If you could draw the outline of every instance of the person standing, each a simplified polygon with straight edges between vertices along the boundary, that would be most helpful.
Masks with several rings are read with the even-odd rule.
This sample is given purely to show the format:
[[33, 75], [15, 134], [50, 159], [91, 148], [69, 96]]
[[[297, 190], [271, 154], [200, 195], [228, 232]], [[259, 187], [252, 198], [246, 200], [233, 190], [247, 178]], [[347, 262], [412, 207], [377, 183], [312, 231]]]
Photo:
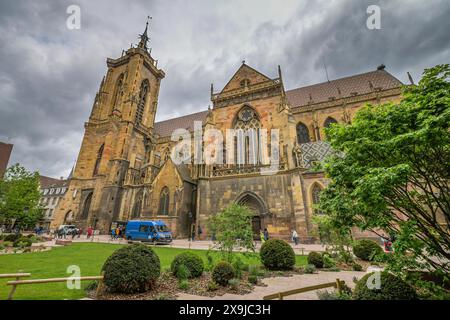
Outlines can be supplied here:
[[265, 241], [269, 240], [269, 233], [266, 227], [264, 230], [264, 239]]
[[117, 227], [115, 231], [115, 238], [118, 239], [120, 238], [121, 234], [121, 232], [120, 227]]
[[295, 229], [293, 229], [292, 232], [292, 239], [296, 247], [298, 244], [298, 235]]
[[88, 239], [92, 236], [92, 232], [93, 230], [91, 226], [89, 226], [87, 230], [87, 239]]
[[201, 239], [202, 229], [200, 225], [198, 225], [198, 229], [197, 232], [199, 241]]

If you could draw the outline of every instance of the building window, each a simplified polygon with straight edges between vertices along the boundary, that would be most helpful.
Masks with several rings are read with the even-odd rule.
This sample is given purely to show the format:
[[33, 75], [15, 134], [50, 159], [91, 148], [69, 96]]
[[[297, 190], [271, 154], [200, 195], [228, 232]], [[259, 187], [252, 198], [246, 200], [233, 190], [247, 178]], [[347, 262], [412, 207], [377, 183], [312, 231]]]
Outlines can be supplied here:
[[323, 214], [323, 212], [322, 211], [317, 209], [316, 207], [320, 202], [320, 195], [322, 191], [322, 187], [317, 183], [315, 183], [313, 187], [311, 192], [312, 200], [314, 208], [313, 208], [315, 213], [318, 214]]
[[103, 153], [104, 149], [104, 144], [102, 144], [99, 149], [97, 154], [97, 158], [95, 164], [94, 170], [93, 172], [93, 176], [97, 175], [99, 170], [99, 168]]
[[247, 79], [243, 79], [240, 83], [240, 86], [243, 87], [248, 87], [250, 84], [250, 80], [246, 78]]
[[160, 195], [159, 212], [160, 215], [168, 215], [169, 211], [169, 189], [166, 187], [165, 186], [162, 190]]
[[306, 125], [300, 122], [301, 123], [298, 123], [296, 128], [297, 136], [297, 140], [298, 144], [309, 143], [310, 141], [309, 131]]
[[336, 123], [338, 123], [336, 119], [335, 121], [335, 119], [331, 117], [327, 117], [324, 123], [324, 127], [327, 128], [331, 127], [329, 126]]
[[47, 195], [49, 191], [48, 189], [44, 189], [44, 195]]
[[239, 165], [248, 164], [253, 164], [253, 165], [261, 163], [261, 157], [259, 135], [259, 131], [262, 126], [254, 109], [249, 106], [244, 106], [238, 113], [234, 122], [234, 129], [236, 130], [234, 154], [234, 163]]
[[144, 114], [145, 107], [149, 90], [149, 81], [146, 79], [142, 81], [139, 94], [139, 100], [137, 109], [135, 122], [138, 124], [138, 123], [142, 123]]
[[117, 108], [120, 101], [120, 97], [122, 96], [122, 88], [123, 84], [124, 74], [122, 73], [119, 77], [116, 82], [112, 103], [113, 110], [119, 108]]

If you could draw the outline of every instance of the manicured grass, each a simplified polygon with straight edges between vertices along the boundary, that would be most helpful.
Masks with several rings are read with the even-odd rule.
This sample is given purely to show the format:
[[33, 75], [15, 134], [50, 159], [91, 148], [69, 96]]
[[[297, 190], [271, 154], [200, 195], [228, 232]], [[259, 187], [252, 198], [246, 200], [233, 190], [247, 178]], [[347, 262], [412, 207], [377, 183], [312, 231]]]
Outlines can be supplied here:
[[[44, 252], [17, 254], [0, 255], [0, 274], [11, 273], [15, 273], [20, 270], [31, 273], [31, 277], [26, 279], [65, 277], [72, 275], [66, 272], [67, 268], [72, 265], [80, 266], [81, 276], [94, 276], [99, 275], [104, 262], [113, 252], [122, 246], [117, 244], [89, 243], [75, 243], [69, 246], [53, 248], [52, 250]], [[18, 286], [14, 296], [14, 300], [25, 299], [31, 299], [35, 300], [42, 299], [49, 300], [72, 299], [78, 299], [85, 296], [84, 288], [90, 281], [83, 281], [81, 289], [68, 290], [65, 283], [38, 284]], [[154, 249], [160, 258], [162, 269], [169, 269], [173, 258], [178, 254], [189, 249], [181, 249], [159, 246], [154, 247]], [[11, 287], [6, 285], [6, 282], [14, 279], [0, 279], [0, 300], [6, 299]], [[249, 264], [260, 264], [258, 256], [244, 258], [245, 262]], [[305, 256], [296, 256], [296, 265], [302, 265], [307, 264]], [[206, 250], [191, 250], [199, 255], [206, 261]]]

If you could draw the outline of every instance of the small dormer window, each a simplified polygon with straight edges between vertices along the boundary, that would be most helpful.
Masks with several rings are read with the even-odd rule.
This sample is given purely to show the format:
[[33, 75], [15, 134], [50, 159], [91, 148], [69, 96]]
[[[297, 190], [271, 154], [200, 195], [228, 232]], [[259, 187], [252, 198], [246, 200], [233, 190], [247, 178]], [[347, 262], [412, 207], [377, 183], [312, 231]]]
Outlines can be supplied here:
[[240, 86], [243, 87], [248, 87], [250, 84], [250, 80], [246, 78], [247, 79], [243, 79], [240, 83]]

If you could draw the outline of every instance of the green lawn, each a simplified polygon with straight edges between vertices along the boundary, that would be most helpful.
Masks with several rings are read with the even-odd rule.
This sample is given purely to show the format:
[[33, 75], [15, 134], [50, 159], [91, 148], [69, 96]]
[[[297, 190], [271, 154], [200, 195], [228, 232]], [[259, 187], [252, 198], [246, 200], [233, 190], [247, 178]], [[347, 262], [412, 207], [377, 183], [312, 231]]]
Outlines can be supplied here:
[[[123, 245], [113, 244], [91, 243], [75, 243], [66, 247], [58, 247], [46, 252], [17, 254], [0, 255], [0, 274], [11, 273], [15, 273], [20, 270], [31, 273], [30, 279], [44, 278], [65, 277], [71, 276], [66, 271], [68, 266], [73, 265], [79, 266], [81, 271], [81, 276], [91, 276], [100, 275], [101, 267], [108, 256]], [[13, 299], [44, 299], [48, 300], [73, 299], [81, 298], [85, 296], [85, 290], [68, 290], [65, 282], [62, 283], [26, 285], [18, 286]], [[170, 263], [177, 254], [188, 250], [160, 246], [156, 246], [154, 249], [161, 261], [162, 268], [166, 269], [170, 267]], [[13, 279], [0, 279], [0, 300], [6, 299], [11, 287], [6, 285], [7, 281]], [[306, 265], [306, 256], [296, 256], [296, 265]], [[245, 262], [251, 264], [258, 264], [260, 263], [257, 257], [248, 257]], [[191, 250], [198, 254], [206, 261], [206, 250]], [[87, 285], [89, 280], [82, 283], [82, 288]]]

